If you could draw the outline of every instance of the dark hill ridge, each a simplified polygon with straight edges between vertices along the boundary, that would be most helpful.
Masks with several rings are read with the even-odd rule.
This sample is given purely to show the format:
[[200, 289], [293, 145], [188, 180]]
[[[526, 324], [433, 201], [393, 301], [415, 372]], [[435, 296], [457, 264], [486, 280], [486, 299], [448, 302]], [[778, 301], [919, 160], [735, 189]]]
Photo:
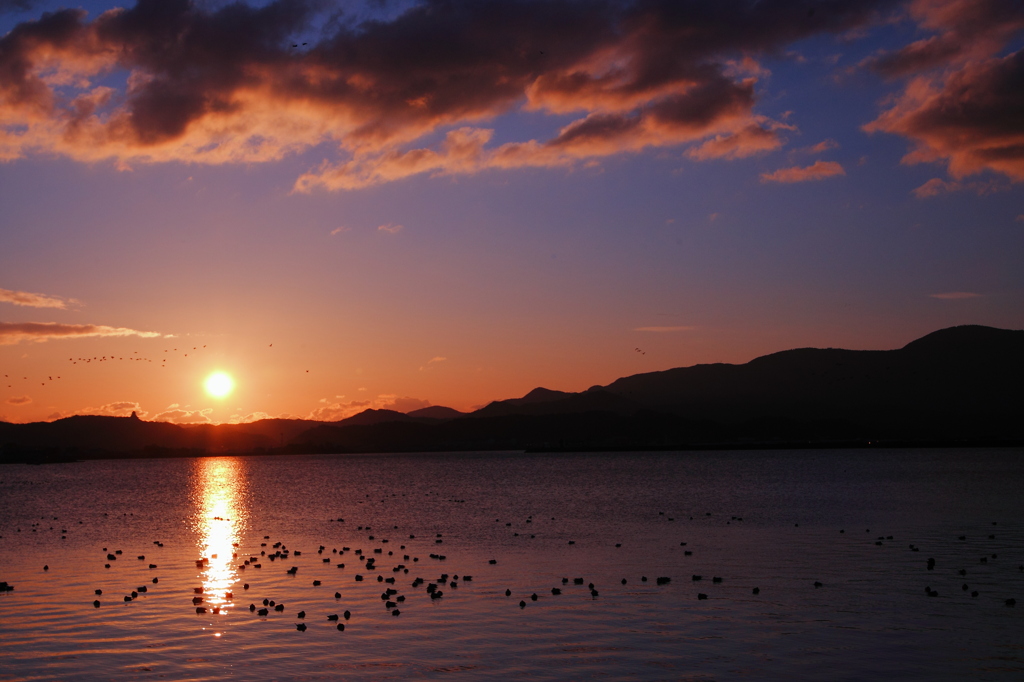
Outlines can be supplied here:
[[448, 407], [440, 406], [429, 406], [429, 407], [418, 409], [407, 413], [407, 416], [420, 419], [449, 420], [464, 416], [467, 414]]
[[0, 422], [0, 462], [111, 456], [166, 456], [232, 452], [354, 452], [522, 449], [615, 449], [856, 445], [880, 441], [914, 444], [1024, 443], [1024, 332], [965, 325], [937, 331], [893, 351], [860, 351], [804, 348], [770, 354], [741, 365], [709, 364], [634, 375], [577, 394], [538, 388], [521, 398], [494, 402], [468, 415], [447, 408], [431, 407], [405, 414], [388, 410], [369, 410], [335, 423], [276, 419], [240, 424], [186, 426], [113, 417], [71, 417], [50, 423], [12, 424]]
[[971, 326], [943, 329], [893, 351], [854, 351], [835, 349], [797, 349], [763, 356], [743, 365], [703, 365], [632, 376], [615, 381], [603, 389], [648, 408], [729, 422], [757, 417], [807, 419], [838, 418], [855, 421], [898, 421], [913, 417], [930, 418], [946, 415], [955, 421], [967, 418], [1008, 417], [1022, 408], [1021, 382], [1024, 378], [1024, 332]]

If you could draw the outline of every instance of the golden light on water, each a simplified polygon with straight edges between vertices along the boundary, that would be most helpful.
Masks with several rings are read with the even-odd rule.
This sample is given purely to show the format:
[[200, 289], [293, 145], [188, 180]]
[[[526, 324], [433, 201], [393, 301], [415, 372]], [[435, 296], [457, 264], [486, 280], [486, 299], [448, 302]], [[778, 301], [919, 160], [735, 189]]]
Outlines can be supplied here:
[[208, 376], [204, 383], [204, 387], [208, 394], [216, 398], [225, 398], [234, 390], [234, 381], [231, 376], [224, 372], [218, 371]]
[[234, 600], [226, 595], [233, 592], [235, 584], [238, 580], [237, 561], [234, 557], [245, 525], [246, 512], [243, 499], [243, 461], [229, 457], [201, 458], [196, 460], [194, 496], [195, 503], [194, 522], [198, 537], [198, 560], [203, 560], [200, 572], [205, 607], [210, 611], [231, 608]]

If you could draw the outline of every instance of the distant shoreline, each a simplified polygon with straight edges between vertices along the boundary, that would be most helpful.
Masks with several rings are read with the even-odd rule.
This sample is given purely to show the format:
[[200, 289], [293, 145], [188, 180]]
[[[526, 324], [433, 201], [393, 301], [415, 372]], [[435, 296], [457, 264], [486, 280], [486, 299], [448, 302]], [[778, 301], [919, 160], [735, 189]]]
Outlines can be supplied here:
[[825, 450], [942, 449], [965, 448], [987, 449], [1024, 448], [1024, 439], [923, 439], [919, 440], [880, 441], [764, 442], [731, 442], [666, 446], [568, 447], [546, 447], [507, 449], [450, 449], [369, 450], [349, 451], [333, 448], [300, 448], [289, 447], [264, 450], [240, 451], [219, 451], [153, 448], [142, 451], [115, 452], [111, 451], [69, 452], [25, 452], [19, 455], [0, 457], [0, 465], [9, 464], [38, 465], [106, 460], [143, 459], [173, 459], [219, 457], [246, 457], [328, 455], [358, 455], [466, 453], [587, 454], [652, 453], [686, 453], [738, 451]]

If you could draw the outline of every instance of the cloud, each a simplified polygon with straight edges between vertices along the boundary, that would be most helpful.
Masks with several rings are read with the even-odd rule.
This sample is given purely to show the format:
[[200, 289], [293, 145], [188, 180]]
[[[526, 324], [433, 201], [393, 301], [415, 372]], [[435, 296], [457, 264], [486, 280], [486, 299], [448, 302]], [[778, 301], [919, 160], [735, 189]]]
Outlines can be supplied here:
[[130, 401], [120, 401], [106, 404], [97, 408], [87, 408], [75, 412], [74, 414], [81, 415], [93, 415], [123, 417], [130, 416], [134, 411], [140, 419], [146, 417], [148, 413], [144, 410], [142, 410], [138, 402]]
[[245, 424], [272, 418], [267, 412], [254, 412], [246, 415], [240, 415], [236, 414], [230, 416], [227, 423], [232, 424]]
[[366, 400], [362, 401], [334, 402], [317, 408], [304, 418], [319, 421], [338, 421], [352, 416], [372, 407], [372, 401]]
[[846, 175], [843, 168], [838, 162], [827, 162], [819, 160], [807, 167], [794, 167], [779, 169], [770, 173], [761, 174], [761, 182], [794, 183], [819, 180], [833, 176]]
[[776, 131], [781, 128], [792, 130], [792, 126], [775, 123], [766, 126], [761, 124], [752, 124], [745, 127], [736, 132], [713, 137], [700, 145], [687, 151], [687, 156], [698, 160], [721, 159], [737, 159], [776, 150], [783, 145], [784, 141]]
[[[420, 367], [418, 371], [424, 371], [430, 369], [434, 365], [447, 361], [446, 357], [439, 356], [435, 356], [428, 361], [425, 365]], [[413, 409], [418, 409], [417, 407]]]
[[74, 299], [65, 299], [58, 297], [34, 293], [4, 289], [0, 289], [0, 302], [7, 302], [15, 305], [42, 308], [47, 308], [66, 309], [68, 304], [78, 304]]
[[903, 163], [945, 162], [951, 175], [958, 179], [987, 169], [1003, 174], [1015, 181], [1024, 181], [1024, 50], [1008, 56], [971, 64], [940, 80], [915, 78], [891, 108], [864, 127], [869, 132], [897, 133], [915, 141], [916, 147], [903, 158]]
[[378, 226], [377, 230], [391, 234], [395, 234], [402, 230], [404, 226], [399, 224], [383, 224]]
[[827, 151], [837, 149], [840, 147], [839, 143], [835, 140], [830, 138], [822, 141], [806, 149], [805, 151], [811, 154], [818, 154]]
[[342, 226], [334, 229], [330, 232], [330, 236], [335, 236], [342, 233], [349, 232], [350, 228]]
[[153, 421], [158, 421], [169, 422], [179, 424], [193, 424], [212, 423], [210, 416], [213, 411], [212, 407], [198, 410], [192, 410], [180, 407], [176, 404], [170, 406], [164, 411], [157, 414], [153, 417]]
[[426, 400], [409, 397], [402, 397], [390, 396], [391, 399], [383, 405], [381, 409], [387, 409], [405, 413], [431, 406], [430, 401]]
[[965, 300], [980, 297], [981, 294], [970, 292], [950, 292], [946, 293], [931, 294], [930, 297], [942, 300]]
[[866, 131], [897, 134], [912, 140], [913, 146], [902, 163], [943, 162], [954, 180], [987, 170], [1004, 175], [1015, 181], [1024, 181], [1024, 50], [997, 57], [999, 52], [1024, 30], [1024, 4], [999, 0], [918, 0], [911, 4], [911, 14], [921, 27], [936, 34], [912, 44], [897, 53], [877, 58], [868, 66], [887, 75], [909, 78], [905, 88], [877, 118], [863, 127]]
[[23, 405], [31, 403], [32, 401], [31, 397], [27, 396], [17, 396], [9, 398], [5, 401], [7, 404], [16, 405]]
[[21, 12], [30, 10], [34, 5], [38, 4], [37, 0], [0, 0], [0, 14], [11, 12]]
[[144, 338], [152, 338], [161, 337], [160, 333], [142, 331], [131, 329], [88, 324], [36, 323], [32, 322], [20, 323], [8, 323], [0, 322], [0, 345], [9, 345], [18, 343], [22, 341], [31, 341], [42, 342], [52, 338], [115, 337], [137, 336]]
[[98, 416], [129, 417], [134, 411], [140, 419], [146, 417], [148, 413], [142, 409], [138, 402], [130, 401], [116, 401], [97, 407], [88, 407], [76, 410], [68, 411], [59, 411], [52, 413], [45, 418], [50, 421], [75, 416]]
[[933, 34], [909, 44], [893, 52], [878, 54], [865, 61], [863, 65], [887, 77], [893, 78], [911, 75], [935, 69], [942, 69], [990, 57], [997, 53], [1024, 28], [1024, 13], [1020, 3], [1001, 0], [914, 0], [907, 4], [907, 17], [916, 22], [920, 28]]
[[[338, 8], [331, 2], [277, 0], [256, 6], [176, 0], [139, 0], [131, 9], [112, 9], [89, 21], [83, 9], [63, 9], [18, 24], [0, 39], [0, 160], [55, 153], [84, 162], [111, 160], [122, 166], [173, 161], [203, 164], [271, 162], [321, 145], [331, 157], [296, 182], [296, 190], [356, 188], [421, 173], [473, 173], [484, 169], [564, 166], [579, 160], [720, 138], [693, 158], [737, 158], [781, 144], [763, 118], [753, 113], [755, 83], [766, 75], [757, 58], [782, 52], [787, 45], [820, 34], [843, 35], [878, 20], [878, 11], [897, 0], [831, 0], [806, 11], [810, 0], [789, 3], [740, 0], [682, 3], [672, 0], [491, 0], [426, 0], [388, 8], [390, 12], [360, 23], [335, 20]], [[577, 118], [549, 139], [515, 141], [485, 149], [479, 123], [514, 110]], [[477, 133], [445, 139], [437, 149], [418, 141], [469, 127]], [[321, 39], [301, 48], [293, 40], [319, 31]]]
[[968, 190], [981, 195], [990, 194], [1005, 189], [1004, 185], [994, 181], [980, 182], [947, 181], [940, 178], [933, 178], [911, 191], [919, 199], [930, 198], [944, 193]]
[[634, 331], [644, 332], [665, 333], [688, 331], [695, 329], [693, 326], [648, 326], [646, 327], [639, 327], [634, 329]]

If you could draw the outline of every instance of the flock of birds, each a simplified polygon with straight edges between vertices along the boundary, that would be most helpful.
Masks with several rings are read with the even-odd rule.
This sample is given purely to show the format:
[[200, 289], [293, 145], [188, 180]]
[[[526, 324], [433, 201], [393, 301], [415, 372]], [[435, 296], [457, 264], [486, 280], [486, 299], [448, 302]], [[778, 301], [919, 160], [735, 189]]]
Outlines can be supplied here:
[[[398, 581], [410, 576], [410, 569], [420, 564], [420, 557], [409, 555], [406, 544], [399, 544], [397, 556], [389, 539], [367, 534], [365, 540], [373, 545], [369, 550], [344, 546], [328, 549], [323, 543], [317, 548], [318, 567], [333, 566], [344, 571], [347, 562], [356, 564], [351, 579], [354, 583], [375, 582], [381, 586], [380, 600], [385, 610], [393, 617], [400, 616], [409, 596], [403, 590], [422, 590], [431, 603], [440, 600], [474, 580], [472, 575], [443, 572], [429, 580], [418, 576], [412, 579], [407, 588], [400, 588]], [[258, 555], [254, 550], [240, 559], [236, 542], [232, 548], [232, 559], [237, 577], [264, 570], [265, 561], [268, 568], [287, 565], [303, 555], [302, 550], [290, 550], [282, 540], [271, 543], [271, 536], [263, 536]], [[194, 587], [189, 598], [197, 615], [226, 614], [234, 605], [234, 590], [209, 590], [204, 587]], [[326, 608], [320, 618], [343, 632], [352, 617], [351, 609], [341, 609], [343, 587], [333, 591], [333, 608]], [[593, 600], [601, 596], [597, 586], [581, 577], [562, 577], [560, 583], [550, 587], [550, 597], [559, 597], [565, 591], [579, 588]], [[253, 600], [247, 607], [249, 612], [263, 618], [285, 613], [287, 606], [276, 597], [267, 596]], [[518, 608], [522, 609], [543, 598], [537, 592], [515, 595], [511, 587], [505, 587], [503, 594], [512, 604], [518, 596]], [[125, 604], [135, 601], [159, 584], [159, 577], [153, 577], [148, 584], [137, 585], [121, 598]], [[104, 569], [111, 569], [113, 563], [124, 558], [122, 549], [110, 551], [104, 546]], [[194, 560], [200, 580], [209, 569], [211, 558], [217, 560], [217, 553]], [[295, 613], [296, 629], [303, 632], [307, 629], [307, 611], [300, 610]], [[921, 567], [928, 574], [938, 568], [935, 558], [928, 558]], [[432, 539], [435, 546], [444, 544], [443, 534], [435, 532], [435, 538], [420, 538], [418, 544]], [[669, 576], [658, 576], [653, 580], [656, 586], [668, 585], [673, 579]], [[446, 565], [447, 555], [431, 552], [428, 558]], [[963, 582], [961, 591], [977, 599], [979, 591], [970, 589], [968, 582]], [[101, 608], [102, 590], [96, 588], [92, 607]], [[144, 554], [138, 554], [137, 559], [153, 571], [159, 567], [149, 562]], [[996, 553], [980, 557], [980, 564], [986, 564], [999, 558]], [[940, 593], [929, 585], [923, 589], [927, 597], [938, 597]], [[292, 564], [284, 573], [297, 578], [300, 567]], [[11, 592], [15, 586], [0, 580], [0, 592]], [[893, 536], [878, 536], [875, 546], [894, 540]], [[962, 579], [967, 579], [968, 571], [963, 566], [955, 572]], [[249, 593], [251, 585], [238, 577], [243, 592]], [[695, 585], [705, 579], [703, 575], [693, 574], [690, 579]], [[324, 579], [313, 579], [310, 584], [315, 588], [323, 586]], [[358, 532], [367, 533], [374, 530], [369, 525], [357, 527]], [[1006, 598], [1003, 603], [1008, 607], [1015, 607], [1015, 598]], [[706, 600], [710, 596], [704, 592], [697, 592], [696, 600]], [[724, 577], [712, 576], [711, 584], [722, 584]], [[34, 523], [31, 529], [35, 533], [42, 528], [42, 523]], [[742, 522], [742, 517], [733, 516], [727, 523]], [[825, 587], [821, 581], [813, 581], [813, 589]], [[754, 585], [750, 592], [757, 596], [762, 590]], [[417, 541], [416, 534], [410, 534], [405, 542]], [[650, 579], [645, 575], [639, 577], [640, 583], [648, 583]], [[165, 545], [157, 539], [153, 544], [158, 549]], [[920, 548], [911, 543], [910, 551], [919, 552]], [[489, 559], [488, 565], [497, 565], [498, 559]], [[624, 576], [620, 584], [626, 586], [630, 581]], [[957, 537], [961, 543], [967, 540], [966, 534]], [[66, 538], [67, 528], [61, 528], [62, 538]], [[378, 558], [390, 565], [378, 566]], [[531, 516], [524, 520], [526, 524], [534, 523]], [[684, 556], [692, 555], [692, 550], [685, 549]], [[343, 518], [329, 520], [344, 524]], [[49, 571], [49, 565], [43, 565], [43, 571]], [[680, 547], [687, 547], [687, 542], [680, 542]], [[988, 536], [991, 541], [995, 539], [995, 533]], [[1024, 564], [1017, 569], [1024, 573]]]
[[[119, 362], [132, 362], [153, 363], [154, 359], [140, 355], [139, 351], [133, 351], [128, 356], [107, 355], [88, 357], [69, 357], [66, 361], [72, 365], [86, 365]], [[167, 367], [168, 360], [176, 357], [189, 358], [188, 348], [162, 350], [166, 355], [160, 358], [158, 366]], [[22, 375], [21, 381], [28, 382], [34, 385], [37, 380], [43, 386], [63, 378], [59, 375], [55, 376], [50, 373], [43, 382], [42, 376], [30, 378]], [[4, 374], [4, 378], [12, 383], [7, 383], [7, 388], [14, 388], [18, 380], [17, 376], [12, 377], [8, 374]], [[208, 346], [204, 345], [191, 348], [193, 357]]]
[[[112, 355], [107, 355], [87, 357], [69, 357], [66, 361], [72, 365], [86, 365], [119, 362], [138, 362], [151, 364], [156, 362], [158, 367], [167, 368], [169, 360], [188, 358], [191, 352], [193, 358], [206, 349], [207, 345], [188, 347], [163, 349], [163, 355], [153, 358], [142, 355], [137, 351], [133, 351], [126, 356]], [[43, 381], [42, 375], [35, 377], [23, 376], [19, 378], [15, 375], [4, 374], [4, 379], [8, 381], [7, 388], [25, 388], [38, 382], [41, 387], [62, 379], [62, 376], [47, 375]], [[309, 373], [309, 369], [305, 369], [305, 373]], [[273, 342], [268, 347], [273, 348]]]

